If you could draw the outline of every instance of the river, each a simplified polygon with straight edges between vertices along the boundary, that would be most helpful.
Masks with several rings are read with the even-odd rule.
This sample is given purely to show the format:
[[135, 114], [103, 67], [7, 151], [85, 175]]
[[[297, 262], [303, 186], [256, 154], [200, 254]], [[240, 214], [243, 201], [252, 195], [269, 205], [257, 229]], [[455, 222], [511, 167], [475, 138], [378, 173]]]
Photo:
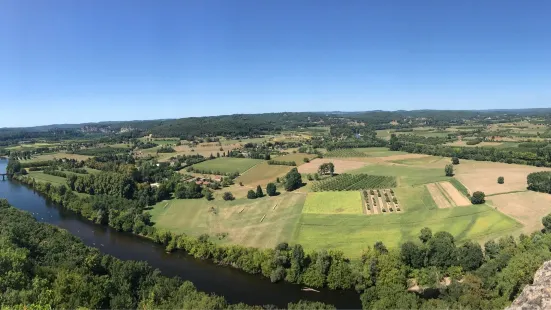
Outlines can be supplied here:
[[[229, 267], [219, 266], [207, 261], [199, 260], [186, 255], [182, 252], [166, 253], [163, 246], [154, 243], [147, 239], [128, 233], [122, 233], [108, 227], [95, 224], [69, 210], [64, 209], [51, 203], [28, 187], [13, 181], [4, 181], [0, 181], [0, 198], [5, 198], [16, 208], [30, 212], [39, 221], [49, 223], [67, 230], [82, 240], [86, 245], [97, 248], [102, 252], [124, 260], [137, 260], [146, 261], [167, 276], [176, 276], [194, 283], [198, 290], [223, 296], [231, 303], [243, 302], [252, 305], [259, 305], [272, 304], [283, 308], [290, 302], [296, 302], [300, 299], [325, 302], [343, 309], [361, 308], [359, 295], [352, 291], [339, 291], [323, 290], [319, 293], [301, 291], [302, 286], [286, 283], [272, 284], [269, 279], [256, 275], [252, 275]], [[0, 158], [0, 173], [4, 173], [8, 160]]]

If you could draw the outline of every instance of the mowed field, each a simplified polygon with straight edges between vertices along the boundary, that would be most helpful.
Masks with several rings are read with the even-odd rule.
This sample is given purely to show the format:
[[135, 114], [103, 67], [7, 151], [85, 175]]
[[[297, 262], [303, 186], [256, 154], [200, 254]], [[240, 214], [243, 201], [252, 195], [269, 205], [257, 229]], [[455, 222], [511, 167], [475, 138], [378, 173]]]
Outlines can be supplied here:
[[41, 171], [30, 171], [28, 175], [32, 178], [39, 182], [48, 182], [54, 185], [59, 185], [63, 184], [66, 185], [66, 179], [62, 177], [45, 174]]
[[[157, 228], [169, 230], [178, 233], [184, 233], [196, 236], [206, 233], [215, 239], [217, 233], [228, 233], [227, 237], [218, 242], [237, 244], [254, 247], [265, 248], [272, 248], [280, 242], [290, 242], [299, 219], [306, 195], [291, 193], [284, 193], [273, 197], [265, 197], [253, 200], [245, 199], [239, 199], [232, 201], [196, 199], [171, 200], [158, 203], [149, 211], [152, 215], [152, 220]], [[212, 206], [215, 212], [210, 211]]]
[[323, 192], [309, 193], [303, 208], [303, 213], [308, 214], [362, 214], [362, 199], [359, 191], [351, 191], [349, 192]]
[[22, 160], [21, 163], [32, 162], [45, 161], [49, 160], [66, 158], [69, 159], [73, 159], [81, 161], [83, 161], [91, 157], [91, 156], [75, 154], [71, 154], [62, 152], [58, 153], [42, 154], [37, 156], [33, 156], [30, 160]]
[[[527, 191], [527, 175], [533, 172], [544, 171], [551, 171], [550, 168], [511, 164], [489, 162], [466, 160], [461, 160], [459, 165], [454, 166], [455, 177], [465, 185], [471, 192], [478, 191], [483, 191], [487, 195], [517, 191]], [[497, 184], [497, 178], [502, 175], [505, 180], [504, 184]]]
[[[378, 241], [382, 241], [387, 247], [396, 247], [405, 241], [417, 240], [419, 232], [423, 227], [430, 227], [433, 232], [440, 231], [449, 231], [459, 242], [469, 239], [477, 241], [483, 241], [516, 231], [522, 227], [519, 223], [486, 205], [474, 205], [465, 207], [441, 209], [436, 208], [430, 209], [432, 203], [418, 199], [414, 201], [415, 206], [411, 209], [411, 203], [396, 190], [396, 195], [404, 207], [405, 213], [366, 215], [342, 214], [324, 214], [302, 213], [294, 240], [309, 250], [322, 248], [342, 250], [348, 257], [358, 259], [364, 249]], [[427, 200], [431, 197], [424, 196]]]
[[223, 173], [228, 173], [237, 172], [242, 173], [246, 171], [256, 165], [265, 161], [264, 160], [245, 158], [222, 157], [211, 160], [208, 160], [194, 165], [191, 167], [202, 170], [206, 170], [219, 171]]
[[293, 168], [292, 166], [278, 165], [270, 165], [266, 162], [262, 162], [249, 169], [235, 180], [236, 184], [241, 182], [247, 186], [251, 186], [262, 185], [263, 187], [268, 183], [275, 182], [278, 177], [282, 177], [286, 174]]
[[539, 230], [543, 228], [541, 218], [551, 213], [551, 195], [542, 193], [528, 191], [524, 192], [496, 195], [487, 198], [489, 204], [497, 208], [497, 210], [514, 218], [524, 225], [523, 232], [528, 233]]

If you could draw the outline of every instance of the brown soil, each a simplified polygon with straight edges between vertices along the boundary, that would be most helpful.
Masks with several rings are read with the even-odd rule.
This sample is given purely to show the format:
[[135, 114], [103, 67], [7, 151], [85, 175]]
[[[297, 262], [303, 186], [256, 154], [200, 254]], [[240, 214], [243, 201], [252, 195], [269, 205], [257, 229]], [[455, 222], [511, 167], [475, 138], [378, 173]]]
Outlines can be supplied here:
[[542, 229], [541, 218], [551, 213], [551, 195], [537, 192], [529, 191], [525, 192], [505, 194], [488, 197], [486, 200], [499, 211], [512, 217], [521, 223], [525, 225], [523, 229], [525, 233], [530, 233]]
[[[454, 167], [456, 178], [466, 186], [471, 192], [478, 191], [482, 191], [487, 195], [501, 193], [505, 193], [513, 191], [522, 191], [527, 189], [527, 175], [533, 172], [542, 171], [550, 171], [551, 169], [547, 168], [522, 165], [499, 163], [487, 162], [464, 160], [460, 160], [460, 164]], [[505, 184], [497, 184], [497, 178], [502, 175], [505, 180]]]
[[335, 167], [335, 173], [343, 173], [351, 170], [355, 170], [360, 168], [366, 165], [365, 162], [346, 160], [321, 158], [323, 159], [316, 158], [309, 162], [302, 165], [297, 168], [300, 173], [314, 173], [318, 172], [318, 169], [321, 164], [326, 163], [332, 162]]
[[471, 203], [469, 199], [461, 194], [451, 183], [447, 182], [440, 182], [438, 183], [451, 199], [457, 206], [466, 206], [471, 205]]
[[450, 203], [445, 197], [435, 183], [431, 183], [426, 185], [427, 190], [428, 190], [435, 202], [439, 208], [449, 208], [453, 206]]

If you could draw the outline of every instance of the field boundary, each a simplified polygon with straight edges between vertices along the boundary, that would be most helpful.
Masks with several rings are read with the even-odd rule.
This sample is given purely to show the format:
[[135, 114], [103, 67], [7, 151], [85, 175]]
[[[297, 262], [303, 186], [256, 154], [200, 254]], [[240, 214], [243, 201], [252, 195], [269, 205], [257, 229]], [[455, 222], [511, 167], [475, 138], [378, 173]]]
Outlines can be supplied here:
[[486, 197], [490, 197], [502, 195], [518, 193], [528, 192], [531, 191], [527, 189], [525, 190], [512, 191], [508, 192], [498, 193], [486, 195]]

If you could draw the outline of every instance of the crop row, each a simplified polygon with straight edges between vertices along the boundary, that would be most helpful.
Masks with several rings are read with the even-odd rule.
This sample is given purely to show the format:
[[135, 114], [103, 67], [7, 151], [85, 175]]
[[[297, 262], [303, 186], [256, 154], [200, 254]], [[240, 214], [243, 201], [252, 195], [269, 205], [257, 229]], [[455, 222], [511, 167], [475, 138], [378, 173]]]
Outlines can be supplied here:
[[380, 176], [364, 174], [342, 174], [337, 176], [333, 177], [314, 183], [312, 187], [312, 191], [335, 191], [358, 190], [367, 189], [388, 188], [397, 186], [395, 177], [389, 176]]
[[362, 152], [358, 151], [354, 149], [336, 149], [331, 151], [330, 151], [325, 154], [324, 157], [367, 157], [368, 155]]

